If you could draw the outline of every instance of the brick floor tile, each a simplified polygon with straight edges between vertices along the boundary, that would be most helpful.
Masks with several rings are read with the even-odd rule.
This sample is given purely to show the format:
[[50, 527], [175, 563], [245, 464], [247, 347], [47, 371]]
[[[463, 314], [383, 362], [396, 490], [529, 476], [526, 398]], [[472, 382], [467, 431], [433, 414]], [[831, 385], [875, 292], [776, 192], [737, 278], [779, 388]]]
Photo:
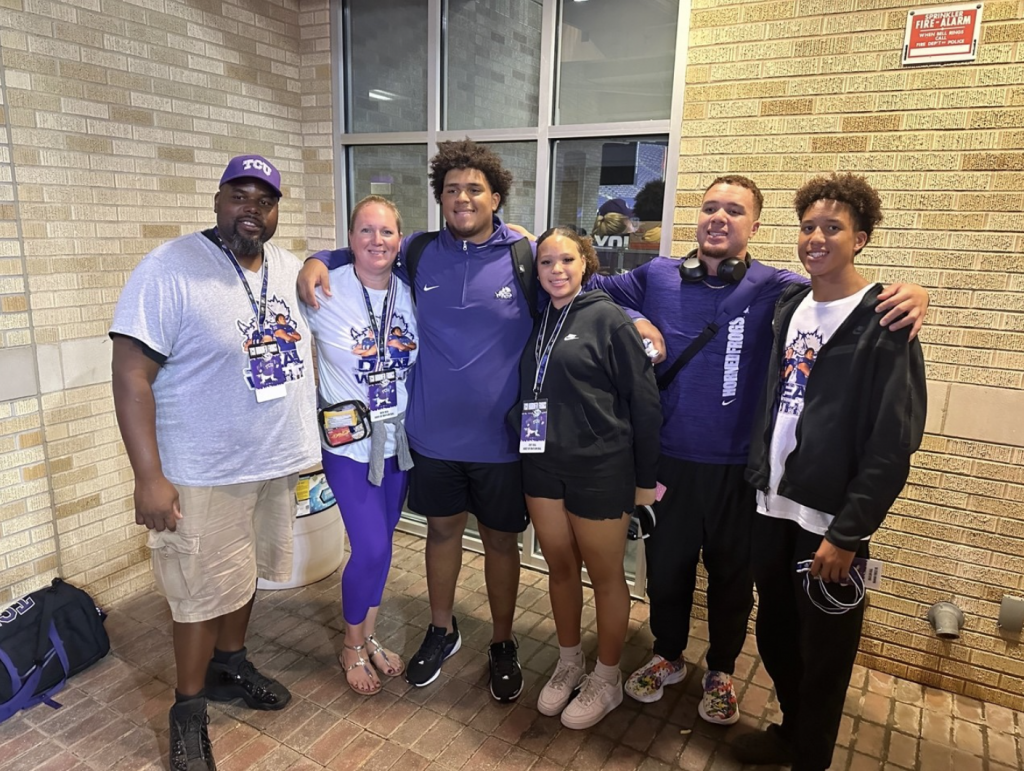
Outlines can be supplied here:
[[677, 725], [670, 723], [665, 723], [661, 727], [653, 741], [647, 749], [647, 754], [670, 765], [674, 764], [679, 755], [686, 740], [685, 736], [681, 734]]
[[487, 738], [485, 734], [468, 727], [464, 727], [435, 759], [435, 761], [446, 768], [456, 771], [465, 765]]
[[920, 735], [921, 728], [922, 710], [911, 704], [902, 703], [898, 701], [894, 705], [894, 710], [892, 722], [893, 727], [905, 733], [916, 736]]
[[598, 729], [591, 729], [590, 734], [579, 750], [566, 767], [572, 771], [589, 771], [600, 768], [615, 748], [616, 744], [603, 736], [593, 734]]
[[384, 740], [364, 730], [350, 742], [326, 767], [334, 771], [350, 771], [359, 767], [384, 744]]
[[889, 721], [890, 712], [892, 707], [892, 701], [890, 697], [872, 692], [868, 692], [863, 695], [861, 703], [860, 711], [862, 718], [868, 721], [884, 725]]
[[640, 713], [632, 723], [629, 729], [621, 738], [621, 743], [642, 753], [646, 753], [649, 747], [662, 727], [663, 723], [646, 714]]
[[292, 768], [300, 759], [302, 756], [294, 750], [284, 745], [279, 745], [274, 749], [253, 767], [253, 771], [285, 771]]
[[410, 747], [415, 752], [433, 761], [445, 749], [462, 728], [460, 724], [446, 717], [437, 717], [436, 721], [428, 730], [422, 733]]
[[854, 727], [856, 722], [854, 717], [847, 715], [843, 715], [841, 719], [839, 730], [837, 736], [837, 746], [846, 747], [850, 747], [852, 743]]
[[349, 744], [366, 732], [360, 727], [345, 719], [340, 720], [319, 738], [314, 740], [312, 745], [303, 753], [318, 763], [327, 764], [332, 760]]
[[926, 741], [948, 747], [951, 742], [952, 719], [949, 714], [926, 709], [922, 714], [922, 724], [921, 735]]
[[638, 768], [638, 771], [670, 771], [670, 766], [660, 761], [653, 758], [647, 757], [643, 761]]
[[520, 747], [543, 757], [545, 749], [549, 746], [562, 729], [560, 722], [558, 717], [552, 717], [538, 716], [538, 718], [522, 736], [519, 742]]
[[524, 733], [528, 731], [540, 714], [531, 706], [519, 703], [504, 712], [504, 718], [500, 724], [492, 733], [495, 737], [514, 745], [518, 743]]
[[943, 714], [952, 714], [953, 700], [953, 694], [930, 687], [924, 688], [924, 706], [926, 710]]
[[366, 771], [383, 771], [395, 767], [397, 771], [397, 765], [401, 757], [406, 753], [406, 749], [396, 743], [386, 739], [382, 744], [367, 757], [359, 767]]
[[563, 765], [568, 765], [579, 749], [587, 739], [588, 735], [587, 731], [579, 731], [561, 727], [561, 729], [540, 755]]
[[1017, 767], [1020, 760], [1018, 740], [1009, 734], [995, 733], [990, 730], [987, 734], [988, 741], [989, 759], [998, 763]]
[[[829, 771], [846, 771], [850, 758], [850, 754], [848, 750], [838, 748], [834, 751], [832, 763], [829, 767]], [[762, 767], [754, 767], [753, 768], [759, 769]]]
[[1015, 732], [1015, 719], [1013, 710], [998, 705], [990, 704], [986, 704], [984, 710], [985, 722], [988, 728], [997, 732], [1010, 733]]
[[920, 684], [905, 680], [899, 679], [896, 684], [895, 695], [898, 702], [915, 707], [922, 707], [924, 703], [924, 688]]
[[861, 720], [856, 727], [852, 748], [857, 753], [876, 758], [882, 758], [885, 751], [886, 730], [885, 726]]
[[867, 674], [867, 691], [887, 697], [893, 696], [895, 692], [896, 680], [892, 675], [872, 670], [869, 670]]
[[882, 762], [877, 758], [854, 752], [851, 762], [849, 767], [850, 771], [880, 771], [882, 767]]
[[682, 750], [676, 762], [677, 766], [685, 771], [704, 771], [712, 755], [720, 744], [700, 735], [691, 735]]
[[912, 769], [916, 767], [918, 751], [918, 741], [916, 737], [897, 732], [890, 733], [887, 757], [887, 763], [901, 768]]
[[954, 696], [953, 714], [955, 718], [981, 724], [984, 720], [984, 703], [969, 697], [958, 694]]
[[953, 719], [953, 743], [956, 748], [972, 755], [980, 756], [984, 754], [984, 739], [982, 727], [977, 724], [958, 719]]
[[644, 759], [643, 755], [627, 747], [619, 745], [615, 748], [600, 767], [604, 771], [633, 771], [638, 768]]
[[919, 748], [919, 756], [921, 768], [930, 771], [951, 771], [952, 755], [948, 746], [943, 744], [938, 744], [923, 739]]

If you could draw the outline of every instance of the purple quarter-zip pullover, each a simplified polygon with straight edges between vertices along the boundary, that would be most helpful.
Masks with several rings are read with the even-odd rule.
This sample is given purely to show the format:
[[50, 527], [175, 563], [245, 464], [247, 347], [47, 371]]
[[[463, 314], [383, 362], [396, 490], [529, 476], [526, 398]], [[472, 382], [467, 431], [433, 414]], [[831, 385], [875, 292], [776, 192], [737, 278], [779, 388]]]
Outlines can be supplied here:
[[[423, 455], [440, 460], [494, 463], [518, 461], [518, 440], [505, 418], [519, 398], [519, 360], [533, 325], [530, 310], [514, 274], [509, 245], [522, 238], [495, 217], [493, 234], [483, 245], [458, 240], [446, 228], [424, 249], [416, 270], [415, 298], [420, 347], [418, 361], [410, 376], [406, 429], [412, 449]], [[333, 269], [352, 260], [347, 248], [313, 255]], [[413, 234], [403, 240], [399, 261], [403, 255]], [[406, 279], [404, 266], [396, 266], [396, 275]]]

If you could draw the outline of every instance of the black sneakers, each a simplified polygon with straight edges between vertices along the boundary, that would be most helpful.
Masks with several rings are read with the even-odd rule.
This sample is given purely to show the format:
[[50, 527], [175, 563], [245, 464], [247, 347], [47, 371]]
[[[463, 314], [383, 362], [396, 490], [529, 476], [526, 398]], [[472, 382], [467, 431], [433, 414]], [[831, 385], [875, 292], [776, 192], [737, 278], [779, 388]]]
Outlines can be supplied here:
[[523, 677], [517, 654], [517, 643], [513, 640], [509, 640], [491, 644], [489, 650], [490, 690], [494, 698], [501, 702], [510, 702], [517, 698], [523, 687]]
[[261, 710], [278, 710], [284, 708], [291, 699], [291, 694], [284, 686], [275, 680], [260, 674], [246, 657], [246, 650], [244, 646], [240, 651], [232, 654], [228, 662], [222, 664], [213, 659], [208, 666], [205, 687], [207, 698], [213, 701], [230, 701], [237, 698], [243, 699], [249, 708]]
[[415, 687], [423, 687], [433, 682], [440, 673], [442, 662], [457, 652], [461, 646], [461, 637], [454, 617], [452, 617], [452, 630], [449, 634], [446, 629], [430, 624], [420, 648], [409, 662], [406, 671], [406, 681]]
[[206, 698], [199, 697], [175, 704], [169, 712], [170, 730], [170, 771], [216, 771], [216, 765], [212, 753], [212, 749], [207, 727], [209, 722]]

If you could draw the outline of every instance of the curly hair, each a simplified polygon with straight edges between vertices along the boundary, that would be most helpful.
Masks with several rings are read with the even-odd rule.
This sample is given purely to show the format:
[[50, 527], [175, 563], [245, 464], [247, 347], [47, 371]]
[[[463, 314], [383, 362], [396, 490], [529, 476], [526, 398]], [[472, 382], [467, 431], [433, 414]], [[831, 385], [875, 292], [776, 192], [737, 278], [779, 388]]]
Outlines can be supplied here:
[[724, 175], [717, 178], [706, 187], [704, 192], [705, 196], [712, 187], [721, 184], [740, 187], [750, 190], [754, 198], [755, 206], [755, 210], [753, 214], [755, 220], [759, 218], [764, 202], [763, 194], [755, 183], [747, 177], [740, 175]]
[[513, 183], [513, 175], [505, 169], [500, 158], [494, 151], [467, 138], [468, 139], [438, 143], [438, 152], [431, 158], [429, 176], [435, 199], [440, 204], [447, 173], [454, 169], [475, 169], [483, 173], [492, 191], [500, 196], [500, 206], [506, 206], [509, 199], [509, 192]]
[[663, 179], [657, 179], [647, 183], [637, 192], [633, 208], [635, 216], [642, 221], [661, 221], [662, 217], [665, 189], [665, 183]]
[[589, 237], [579, 235], [574, 228], [563, 226], [555, 226], [545, 231], [536, 241], [536, 247], [538, 255], [543, 242], [553, 236], [561, 236], [569, 240], [575, 245], [584, 264], [583, 284], [600, 269], [600, 264], [592, 243]]
[[855, 230], [865, 232], [869, 243], [874, 229], [883, 219], [880, 196], [864, 177], [850, 173], [837, 174], [833, 172], [830, 176], [817, 176], [805, 183], [794, 195], [794, 208], [800, 220], [811, 205], [820, 200], [833, 200], [848, 206], [854, 222]]

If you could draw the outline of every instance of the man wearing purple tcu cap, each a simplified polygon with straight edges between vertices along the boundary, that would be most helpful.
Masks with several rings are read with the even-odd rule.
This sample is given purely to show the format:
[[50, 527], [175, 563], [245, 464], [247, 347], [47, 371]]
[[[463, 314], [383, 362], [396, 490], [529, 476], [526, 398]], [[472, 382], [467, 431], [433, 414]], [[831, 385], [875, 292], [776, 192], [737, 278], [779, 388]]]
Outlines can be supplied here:
[[292, 533], [297, 475], [320, 457], [310, 353], [310, 332], [298, 310], [295, 283], [301, 264], [293, 254], [269, 243], [277, 228], [281, 180], [279, 170], [259, 155], [243, 155], [229, 161], [214, 199], [216, 227], [177, 238], [156, 248], [135, 268], [120, 297], [110, 333], [113, 340], [113, 392], [118, 421], [135, 477], [134, 503], [137, 523], [147, 527], [156, 587], [170, 604], [177, 680], [174, 706], [170, 709], [170, 766], [173, 771], [205, 771], [215, 768], [208, 731], [207, 701], [242, 700], [252, 709], [281, 710], [291, 698], [285, 686], [257, 671], [247, 657], [245, 639], [258, 576], [273, 581], [289, 580], [292, 570]]

